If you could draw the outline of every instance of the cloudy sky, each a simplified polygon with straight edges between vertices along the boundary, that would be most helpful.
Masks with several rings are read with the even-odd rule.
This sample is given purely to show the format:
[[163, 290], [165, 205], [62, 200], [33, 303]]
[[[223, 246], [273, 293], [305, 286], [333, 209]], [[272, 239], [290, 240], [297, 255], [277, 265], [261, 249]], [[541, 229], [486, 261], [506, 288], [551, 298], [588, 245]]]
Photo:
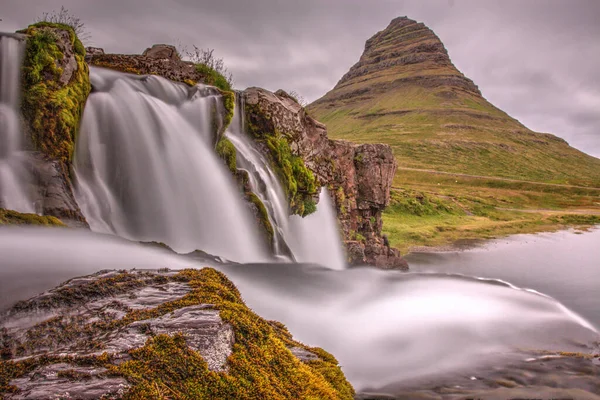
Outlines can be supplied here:
[[309, 0], [0, 0], [0, 31], [13, 31], [25, 26], [47, 11], [59, 10], [62, 4], [85, 22], [92, 37], [88, 44], [104, 48], [107, 52], [139, 53], [154, 43], [169, 43], [214, 48], [216, 56], [223, 57], [234, 77], [236, 87], [259, 86], [274, 90], [281, 88], [296, 91], [310, 101], [317, 99], [334, 86], [338, 80], [360, 57], [366, 39], [385, 27], [393, 17], [404, 15], [425, 23], [440, 36], [456, 66], [477, 84], [486, 98], [532, 129], [557, 134], [588, 153], [600, 157], [600, 9], [600, 1], [592, 0]]

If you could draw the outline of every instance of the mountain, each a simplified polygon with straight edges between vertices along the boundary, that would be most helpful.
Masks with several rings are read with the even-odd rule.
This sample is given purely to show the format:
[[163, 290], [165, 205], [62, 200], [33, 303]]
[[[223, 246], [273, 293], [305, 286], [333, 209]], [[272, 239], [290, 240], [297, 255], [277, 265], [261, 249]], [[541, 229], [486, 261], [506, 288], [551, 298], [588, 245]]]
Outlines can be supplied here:
[[385, 143], [391, 145], [400, 167], [397, 174], [403, 174], [403, 167], [482, 176], [491, 176], [530, 181], [588, 186], [600, 186], [600, 160], [571, 147], [562, 139], [550, 134], [534, 132], [486, 100], [474, 82], [462, 74], [453, 64], [443, 44], [437, 35], [425, 25], [405, 17], [393, 19], [386, 29], [377, 33], [367, 41], [361, 58], [341, 79], [331, 91], [307, 107], [310, 114], [325, 124], [331, 137], [364, 143]]

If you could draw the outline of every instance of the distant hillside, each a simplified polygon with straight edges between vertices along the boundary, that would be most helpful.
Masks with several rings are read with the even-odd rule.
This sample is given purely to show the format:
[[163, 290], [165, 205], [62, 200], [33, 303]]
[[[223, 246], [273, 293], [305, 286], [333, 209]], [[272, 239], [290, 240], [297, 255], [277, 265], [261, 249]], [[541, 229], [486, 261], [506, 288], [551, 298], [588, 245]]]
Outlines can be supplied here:
[[331, 91], [308, 107], [309, 112], [317, 119], [326, 124], [331, 137], [369, 143], [385, 143], [392, 146], [400, 167], [424, 169], [473, 175], [494, 176], [533, 181], [591, 186], [600, 186], [600, 160], [572, 148], [563, 140], [550, 134], [533, 132], [519, 122], [491, 104], [482, 96], [477, 86], [453, 65], [443, 44], [431, 29], [404, 16], [393, 20], [386, 29], [376, 34], [366, 42], [364, 53], [359, 60]]

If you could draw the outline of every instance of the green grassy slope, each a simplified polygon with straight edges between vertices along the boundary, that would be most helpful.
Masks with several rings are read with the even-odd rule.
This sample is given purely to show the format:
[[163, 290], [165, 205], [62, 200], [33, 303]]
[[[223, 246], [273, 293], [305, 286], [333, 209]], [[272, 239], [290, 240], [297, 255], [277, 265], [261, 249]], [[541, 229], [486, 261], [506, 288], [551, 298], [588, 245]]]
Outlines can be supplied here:
[[[542, 231], [599, 223], [597, 213], [600, 207], [600, 176], [600, 160], [571, 147], [563, 140], [551, 134], [534, 132], [487, 101], [473, 82], [456, 69], [441, 41], [428, 27], [402, 16], [392, 21], [388, 27], [368, 40], [361, 58], [330, 92], [307, 107], [310, 114], [327, 125], [329, 137], [363, 143], [385, 143], [392, 147], [399, 166], [394, 182], [392, 206], [384, 213], [384, 230], [389, 236], [392, 244], [404, 250], [421, 245], [435, 246], [448, 244], [461, 239], [489, 238], [508, 234]], [[422, 212], [424, 198], [445, 206], [434, 212]], [[546, 185], [557, 184], [587, 187], [583, 188]], [[416, 207], [404, 207], [402, 202], [408, 202]]]
[[330, 137], [360, 142], [385, 143], [391, 145], [400, 167], [405, 167], [557, 183], [565, 183], [588, 186], [600, 186], [600, 160], [585, 154], [571, 147], [563, 140], [553, 135], [533, 132], [484, 99], [475, 85], [453, 66], [442, 43], [428, 27], [404, 18], [399, 18], [369, 40], [362, 58], [331, 91], [308, 107], [309, 112], [316, 118], [327, 125]]

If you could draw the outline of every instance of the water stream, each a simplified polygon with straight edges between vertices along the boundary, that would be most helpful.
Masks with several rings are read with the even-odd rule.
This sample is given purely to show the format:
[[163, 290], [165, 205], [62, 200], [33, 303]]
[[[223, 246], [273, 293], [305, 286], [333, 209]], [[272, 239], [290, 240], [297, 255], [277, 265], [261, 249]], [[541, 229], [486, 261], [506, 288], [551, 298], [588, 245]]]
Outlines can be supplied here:
[[0, 35], [0, 207], [15, 210], [21, 212], [34, 212], [34, 205], [27, 191], [27, 186], [30, 180], [30, 176], [23, 163], [22, 141], [19, 112], [20, 88], [20, 71], [21, 61], [24, 49], [24, 40], [16, 36]]

